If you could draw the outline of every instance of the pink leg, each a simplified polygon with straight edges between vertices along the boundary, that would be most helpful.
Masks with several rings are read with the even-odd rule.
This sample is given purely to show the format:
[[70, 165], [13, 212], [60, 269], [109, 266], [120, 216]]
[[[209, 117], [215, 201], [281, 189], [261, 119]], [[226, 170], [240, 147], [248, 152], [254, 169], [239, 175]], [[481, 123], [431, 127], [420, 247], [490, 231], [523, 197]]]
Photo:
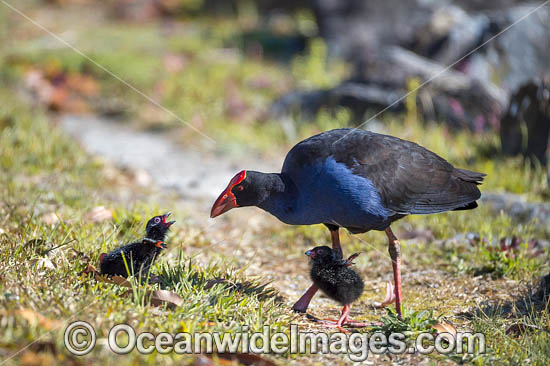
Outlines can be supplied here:
[[395, 301], [397, 314], [401, 319], [402, 313], [401, 306], [402, 302], [401, 279], [400, 265], [401, 261], [400, 254], [400, 244], [398, 240], [393, 233], [389, 227], [385, 231], [387, 236], [389, 240], [389, 251], [392, 262], [395, 284]]
[[336, 328], [342, 332], [346, 333], [350, 333], [341, 326], [346, 323], [350, 310], [350, 305], [348, 304], [343, 307], [341, 315], [338, 321], [336, 323], [332, 320], [320, 320], [320, 324], [321, 323], [328, 328]]
[[338, 321], [338, 326], [340, 327], [347, 322], [349, 314], [351, 307], [348, 303], [346, 306], [345, 304], [342, 310], [341, 316]]
[[293, 311], [301, 313], [306, 313], [308, 307], [311, 300], [315, 294], [318, 290], [317, 286], [313, 284], [300, 299], [296, 302], [292, 308]]
[[338, 324], [340, 324], [340, 326], [347, 325], [351, 327], [358, 327], [356, 328], [365, 327], [369, 327], [377, 325], [379, 325], [382, 323], [367, 323], [349, 319], [349, 315], [351, 307], [351, 305], [349, 304], [344, 306], [340, 319], [338, 320]]

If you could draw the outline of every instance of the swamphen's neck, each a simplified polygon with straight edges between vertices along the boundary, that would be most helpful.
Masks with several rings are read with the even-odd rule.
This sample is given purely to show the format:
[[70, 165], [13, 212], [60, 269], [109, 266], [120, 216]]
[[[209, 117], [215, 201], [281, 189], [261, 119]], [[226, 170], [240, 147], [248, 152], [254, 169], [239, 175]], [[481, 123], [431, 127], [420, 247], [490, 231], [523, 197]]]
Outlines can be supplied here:
[[292, 180], [284, 174], [274, 173], [249, 172], [248, 174], [254, 175], [255, 190], [257, 190], [259, 200], [254, 205], [285, 221], [285, 217], [289, 216], [295, 208], [296, 205], [298, 192]]

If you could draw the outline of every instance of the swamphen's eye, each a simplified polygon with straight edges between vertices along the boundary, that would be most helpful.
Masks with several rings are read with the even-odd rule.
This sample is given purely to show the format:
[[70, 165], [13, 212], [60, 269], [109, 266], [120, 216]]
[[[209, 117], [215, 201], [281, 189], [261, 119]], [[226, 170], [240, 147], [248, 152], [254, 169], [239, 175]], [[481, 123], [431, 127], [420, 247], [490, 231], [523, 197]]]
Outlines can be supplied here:
[[160, 221], [161, 221], [159, 217], [156, 217], [154, 221], [157, 225]]
[[237, 188], [239, 191], [243, 191], [244, 189], [244, 187], [242, 186], [237, 186]]

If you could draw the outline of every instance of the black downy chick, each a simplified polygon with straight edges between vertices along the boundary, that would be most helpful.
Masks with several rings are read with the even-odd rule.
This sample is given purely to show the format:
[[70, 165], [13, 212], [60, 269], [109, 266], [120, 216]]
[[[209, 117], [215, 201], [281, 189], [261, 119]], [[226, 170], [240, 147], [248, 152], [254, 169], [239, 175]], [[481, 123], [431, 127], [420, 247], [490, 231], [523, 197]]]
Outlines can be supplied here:
[[147, 274], [151, 266], [161, 252], [166, 246], [164, 243], [164, 239], [170, 227], [176, 221], [165, 221], [171, 214], [167, 213], [161, 216], [156, 216], [149, 220], [146, 226], [146, 236], [140, 241], [131, 243], [115, 249], [109, 253], [104, 255], [100, 259], [100, 265], [101, 273], [107, 275], [119, 275], [125, 277], [129, 276], [124, 262], [123, 254], [131, 274], [136, 274], [141, 272], [142, 277]]
[[338, 302], [343, 305], [341, 316], [338, 320], [323, 320], [320, 322], [329, 327], [335, 327], [345, 332], [342, 326], [347, 325], [358, 327], [368, 326], [369, 324], [363, 323], [348, 319], [349, 314], [352, 303], [360, 297], [364, 289], [364, 284], [360, 276], [349, 266], [353, 265], [353, 259], [357, 257], [359, 253], [354, 254], [346, 260], [341, 257], [340, 254], [327, 246], [319, 246], [305, 252], [311, 259], [311, 265], [310, 276], [314, 284], [330, 298]]

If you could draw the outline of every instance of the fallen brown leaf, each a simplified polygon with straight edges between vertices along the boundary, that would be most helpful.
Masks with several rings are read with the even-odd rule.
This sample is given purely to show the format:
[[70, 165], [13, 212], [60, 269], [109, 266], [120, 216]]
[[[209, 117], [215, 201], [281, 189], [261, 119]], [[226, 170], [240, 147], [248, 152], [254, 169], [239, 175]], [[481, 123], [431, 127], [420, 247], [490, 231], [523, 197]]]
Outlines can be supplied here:
[[103, 275], [98, 272], [94, 272], [94, 277], [97, 281], [102, 282], [114, 284], [125, 287], [130, 288], [132, 287], [132, 284], [125, 278], [120, 276], [116, 276], [108, 277]]
[[[102, 274], [92, 265], [88, 263], [87, 267], [79, 274], [86, 274], [93, 273], [95, 281], [119, 285], [124, 287], [131, 288], [132, 284], [125, 278], [120, 276], [113, 276], [109, 277]], [[102, 253], [101, 257], [106, 254]]]
[[167, 290], [156, 290], [152, 292], [151, 304], [154, 306], [160, 306], [166, 303], [170, 308], [174, 308], [182, 305], [185, 300], [175, 293]]
[[[172, 309], [182, 305], [184, 301], [179, 295], [171, 291], [165, 290], [148, 290], [146, 297], [150, 297], [152, 306], [161, 306], [165, 304]], [[88, 264], [86, 268], [80, 274], [86, 274], [93, 273], [95, 281], [114, 284], [132, 289], [132, 283], [125, 278], [120, 276], [113, 276], [109, 277], [101, 274], [93, 265]], [[100, 256], [100, 263], [105, 254], [103, 252]], [[132, 291], [127, 291], [126, 295], [132, 294]]]
[[455, 327], [451, 323], [444, 321], [442, 321], [432, 327], [436, 330], [437, 334], [444, 333], [449, 333], [453, 335], [456, 339], [457, 333], [457, 331]]
[[81, 272], [80, 271], [79, 275], [92, 273], [97, 274], [95, 273], [100, 274], [97, 270], [93, 265], [88, 264], [86, 268]]

